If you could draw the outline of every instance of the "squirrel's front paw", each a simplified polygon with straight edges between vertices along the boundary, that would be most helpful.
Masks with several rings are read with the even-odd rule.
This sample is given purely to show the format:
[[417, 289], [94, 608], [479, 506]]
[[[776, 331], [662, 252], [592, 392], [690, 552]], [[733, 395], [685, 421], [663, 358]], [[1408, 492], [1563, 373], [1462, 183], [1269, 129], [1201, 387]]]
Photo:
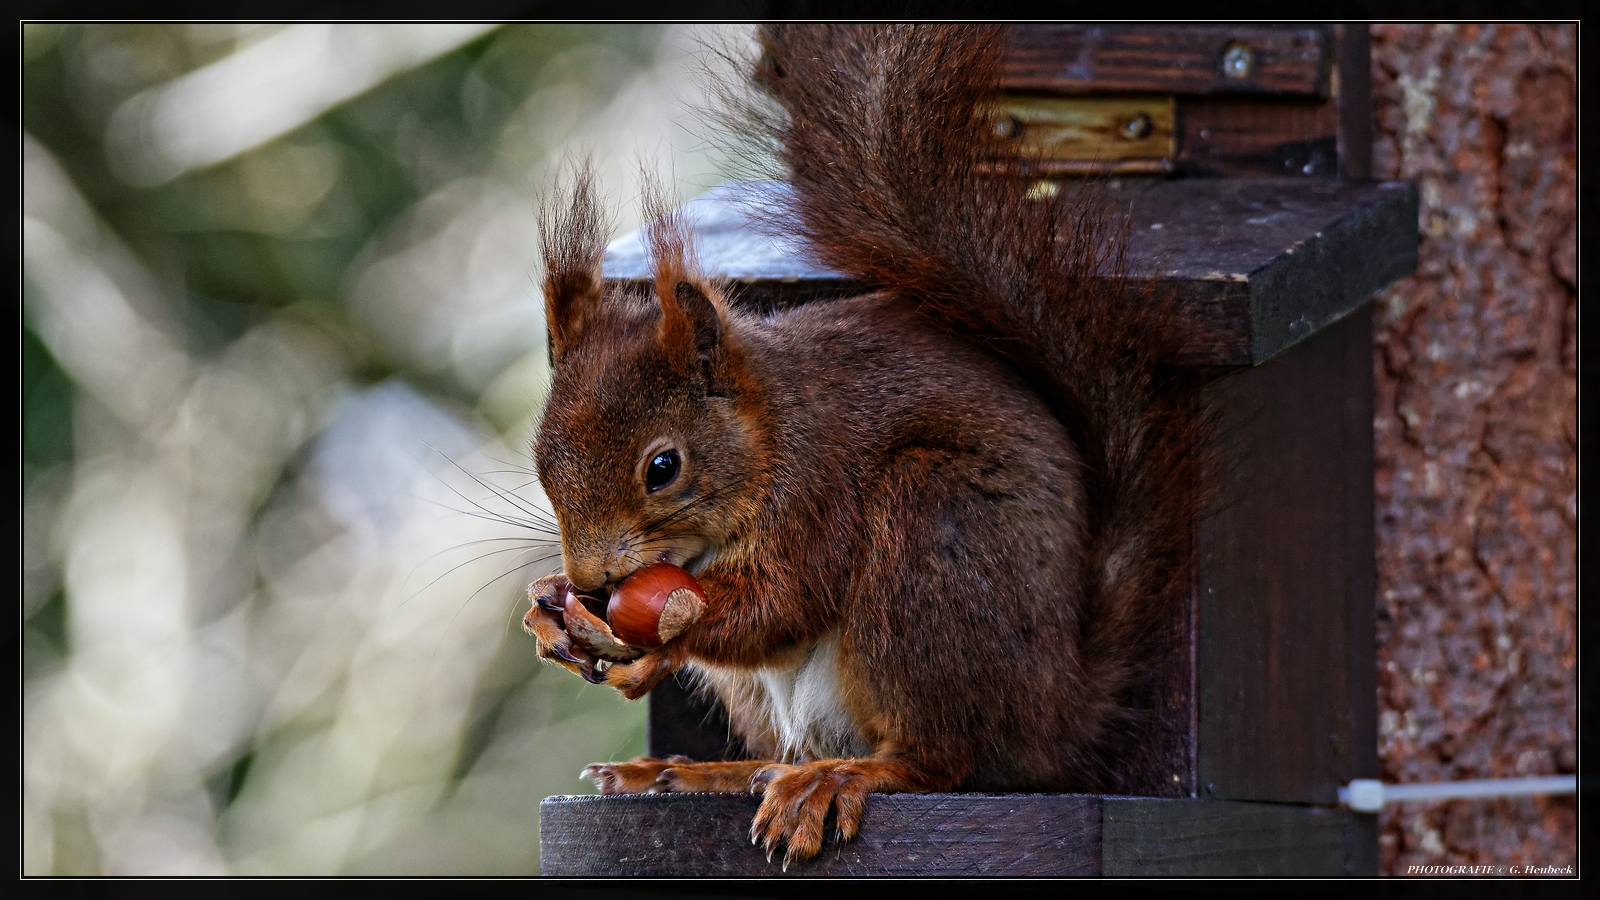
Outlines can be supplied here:
[[651, 652], [619, 642], [605, 621], [587, 610], [572, 584], [563, 574], [557, 573], [540, 579], [529, 586], [530, 608], [523, 620], [523, 628], [537, 639], [539, 656], [562, 665], [591, 683], [613, 686], [628, 699], [639, 699], [682, 663], [676, 653], [665, 648]]
[[593, 683], [602, 683], [595, 671], [596, 656], [576, 644], [565, 626], [564, 612], [567, 599], [575, 590], [564, 574], [557, 573], [540, 579], [531, 584], [528, 589], [531, 605], [522, 622], [525, 631], [535, 637], [540, 657], [553, 661]]
[[607, 685], [616, 689], [627, 699], [634, 700], [644, 696], [658, 683], [677, 669], [679, 664], [675, 654], [666, 647], [629, 662], [601, 662], [592, 666], [594, 677], [584, 676], [594, 683]]

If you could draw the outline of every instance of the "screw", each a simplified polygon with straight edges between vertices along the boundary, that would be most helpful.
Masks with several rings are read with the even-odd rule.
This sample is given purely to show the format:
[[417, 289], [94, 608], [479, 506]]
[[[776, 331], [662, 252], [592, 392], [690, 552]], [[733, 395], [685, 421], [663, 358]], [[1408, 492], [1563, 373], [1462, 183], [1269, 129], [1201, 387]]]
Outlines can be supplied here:
[[1138, 140], [1146, 137], [1153, 131], [1153, 126], [1149, 116], [1143, 113], [1138, 113], [1123, 124], [1121, 131], [1123, 138], [1130, 140]]
[[1227, 45], [1224, 49], [1221, 65], [1222, 74], [1229, 79], [1238, 81], [1247, 79], [1251, 76], [1253, 68], [1253, 52], [1247, 45], [1241, 42], [1235, 41]]

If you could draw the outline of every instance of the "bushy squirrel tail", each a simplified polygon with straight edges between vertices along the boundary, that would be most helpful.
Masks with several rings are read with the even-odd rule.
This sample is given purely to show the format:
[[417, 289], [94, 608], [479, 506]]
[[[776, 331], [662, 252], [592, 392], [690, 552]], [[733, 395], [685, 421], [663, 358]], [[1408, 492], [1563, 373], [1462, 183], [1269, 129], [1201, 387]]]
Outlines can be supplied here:
[[[1173, 366], [1190, 337], [1188, 322], [1155, 283], [1132, 284], [1126, 276], [1127, 217], [1116, 213], [1092, 185], [1042, 192], [1036, 179], [994, 174], [1002, 154], [988, 106], [997, 96], [1005, 39], [998, 25], [832, 26], [775, 24], [762, 28], [753, 76], [763, 96], [742, 108], [744, 132], [776, 153], [792, 186], [796, 235], [819, 263], [914, 305], [934, 324], [975, 341], [1007, 360], [1034, 385], [1074, 436], [1085, 463], [1090, 551], [1082, 594], [1088, 613], [1083, 649], [1094, 690], [1108, 691], [1128, 708], [1151, 705], [1141, 678], [1166, 646], [1188, 592], [1198, 462], [1193, 452], [1203, 419], [1196, 415], [1193, 370]], [[1012, 156], [1013, 171], [1029, 164]]]

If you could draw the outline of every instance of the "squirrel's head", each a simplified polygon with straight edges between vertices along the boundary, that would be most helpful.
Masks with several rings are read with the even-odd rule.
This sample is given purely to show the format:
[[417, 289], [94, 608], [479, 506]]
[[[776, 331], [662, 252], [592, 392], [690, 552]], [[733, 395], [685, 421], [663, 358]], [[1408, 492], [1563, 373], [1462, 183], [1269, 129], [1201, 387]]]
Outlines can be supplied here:
[[749, 407], [748, 377], [727, 310], [718, 292], [685, 265], [682, 226], [665, 215], [649, 228], [657, 265], [655, 291], [645, 295], [601, 286], [599, 220], [582, 177], [569, 211], [545, 221], [546, 303], [553, 385], [533, 448], [539, 476], [560, 524], [565, 574], [581, 591], [598, 591], [650, 563], [665, 561], [699, 572], [717, 556], [751, 510], [757, 482], [759, 430]]

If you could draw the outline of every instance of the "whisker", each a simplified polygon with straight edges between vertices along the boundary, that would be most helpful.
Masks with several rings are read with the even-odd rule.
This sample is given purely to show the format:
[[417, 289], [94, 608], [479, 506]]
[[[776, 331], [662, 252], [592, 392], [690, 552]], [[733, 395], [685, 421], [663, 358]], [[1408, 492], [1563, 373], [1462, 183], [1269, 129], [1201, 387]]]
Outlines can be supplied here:
[[[440, 479], [441, 483], [459, 498], [487, 514], [501, 517], [501, 521], [510, 524], [530, 527], [557, 524], [549, 521], [542, 511], [536, 508], [526, 509], [516, 504], [512, 504], [513, 508], [528, 515], [532, 518], [517, 518], [493, 511], [467, 496], [453, 486]], [[438, 505], [444, 505], [424, 498], [417, 498]], [[445, 507], [457, 512], [466, 512], [450, 507]]]
[[[514, 491], [523, 489], [539, 483], [536, 474], [532, 479], [521, 483], [510, 488], [507, 490]], [[517, 470], [490, 470], [483, 473], [484, 475], [507, 474], [514, 474], [518, 475], [531, 474]]]
[[509, 542], [514, 541], [532, 547], [554, 543], [549, 541], [536, 541], [520, 536], [507, 537], [485, 538], [464, 542], [435, 552], [427, 556], [416, 564], [407, 576], [406, 581], [410, 580], [421, 567], [436, 557], [468, 547], [486, 543]]
[[728, 484], [714, 487], [705, 493], [684, 503], [669, 513], [640, 527], [637, 532], [646, 534], [653, 533], [676, 518], [710, 501], [732, 486]]
[[[524, 547], [510, 547], [497, 549], [474, 557], [452, 567], [432, 580], [402, 601], [400, 605], [404, 605], [441, 580], [459, 569], [468, 565], [499, 554], [515, 552], [524, 552], [532, 548]], [[560, 555], [556, 553], [542, 558], [546, 559], [553, 558]]]
[[485, 584], [468, 596], [458, 608], [445, 628], [441, 629], [439, 639], [434, 649], [434, 653], [437, 654], [439, 646], [459, 615], [476, 596], [500, 580], [524, 568], [552, 558], [552, 556], [545, 556], [520, 564], [509, 569]]
[[464, 515], [489, 521], [526, 529], [555, 538], [559, 538], [559, 532], [545, 527], [542, 523], [510, 517], [485, 509], [481, 512], [474, 512], [463, 510], [426, 498], [417, 498], [423, 502], [438, 506], [460, 515]]
[[[482, 487], [495, 494], [521, 512], [537, 518], [545, 518], [545, 513], [536, 507], [527, 504], [520, 497], [502, 490], [478, 477], [432, 446], [425, 441], [423, 443], [427, 445], [457, 469]], [[452, 487], [453, 491], [470, 503], [475, 503], [461, 494]]]

